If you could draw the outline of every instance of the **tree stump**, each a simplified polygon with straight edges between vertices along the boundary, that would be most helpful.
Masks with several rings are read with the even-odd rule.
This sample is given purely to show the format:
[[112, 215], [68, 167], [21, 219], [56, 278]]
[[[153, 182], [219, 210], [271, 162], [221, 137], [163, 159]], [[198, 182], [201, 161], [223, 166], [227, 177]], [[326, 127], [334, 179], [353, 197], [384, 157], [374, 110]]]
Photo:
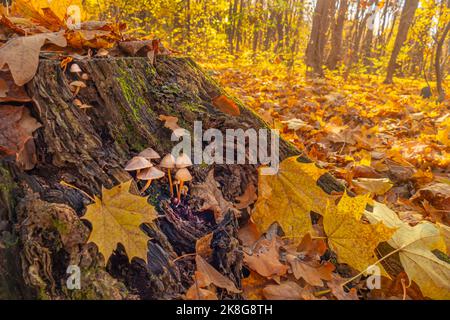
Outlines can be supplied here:
[[[158, 119], [159, 115], [178, 116], [180, 126], [192, 132], [194, 120], [201, 120], [204, 128], [230, 129], [267, 128], [266, 124], [255, 113], [233, 98], [240, 110], [240, 116], [233, 116], [223, 113], [213, 106], [212, 99], [226, 92], [190, 58], [159, 56], [155, 67], [146, 58], [129, 58], [85, 59], [76, 62], [90, 77], [85, 88], [75, 97], [94, 107], [84, 110], [75, 105], [69, 83], [77, 79], [76, 74], [62, 71], [58, 61], [42, 58], [35, 78], [25, 87], [33, 102], [26, 104], [32, 114], [43, 126], [35, 132], [35, 138], [38, 162], [34, 169], [26, 172], [19, 170], [12, 159], [3, 159], [0, 168], [0, 292], [0, 298], [101, 299], [180, 299], [192, 283], [195, 264], [191, 256], [173, 261], [179, 256], [194, 253], [196, 240], [213, 231], [211, 264], [239, 287], [242, 276], [242, 255], [236, 235], [239, 224], [249, 216], [243, 211], [239, 220], [232, 212], [225, 213], [223, 221], [217, 224], [205, 214], [199, 215], [187, 205], [188, 201], [175, 208], [171, 205], [166, 183], [154, 182], [149, 192], [149, 202], [154, 205], [161, 216], [154, 225], [146, 225], [142, 228], [150, 237], [147, 263], [135, 258], [130, 264], [121, 245], [106, 263], [93, 243], [86, 244], [90, 226], [80, 219], [90, 201], [82, 192], [59, 184], [62, 180], [92, 195], [100, 196], [102, 186], [109, 188], [133, 178], [123, 168], [129, 159], [147, 147], [152, 147], [161, 155], [170, 152], [175, 143], [170, 140], [171, 131]], [[243, 193], [249, 183], [257, 184], [256, 165], [195, 165], [192, 169], [195, 183], [202, 182], [210, 170], [214, 170], [214, 176], [219, 183], [224, 198], [230, 202]], [[82, 273], [82, 290], [68, 290], [66, 286], [66, 267], [72, 264], [80, 266]], [[342, 190], [341, 186], [328, 174], [317, 181], [325, 191]], [[301, 153], [293, 146], [280, 138], [280, 160]], [[241, 298], [219, 290], [219, 298]], [[300, 161], [310, 162], [306, 156], [300, 156]]]

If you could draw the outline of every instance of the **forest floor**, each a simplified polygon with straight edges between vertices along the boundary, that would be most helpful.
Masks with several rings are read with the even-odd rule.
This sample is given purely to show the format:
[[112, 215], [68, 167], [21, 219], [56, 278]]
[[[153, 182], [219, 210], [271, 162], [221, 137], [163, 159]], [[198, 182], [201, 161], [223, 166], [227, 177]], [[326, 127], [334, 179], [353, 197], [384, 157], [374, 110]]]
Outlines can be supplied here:
[[[379, 194], [375, 199], [389, 204], [407, 217], [410, 222], [428, 219], [434, 222], [448, 222], [449, 214], [444, 203], [435, 203], [436, 209], [428, 203], [433, 200], [417, 196], [415, 201], [409, 201], [422, 187], [437, 184], [450, 184], [450, 142], [448, 138], [450, 127], [449, 101], [439, 104], [433, 99], [425, 99], [420, 96], [420, 90], [427, 85], [423, 80], [411, 79], [398, 79], [391, 85], [382, 84], [383, 77], [361, 74], [350, 74], [347, 79], [339, 75], [328, 73], [325, 79], [306, 79], [304, 69], [300, 67], [290, 73], [283, 65], [269, 62], [257, 67], [243, 60], [237, 60], [230, 63], [203, 63], [231, 93], [238, 97], [281, 133], [284, 138], [292, 142], [323, 167], [328, 169], [348, 187], [358, 194], [372, 192]], [[364, 178], [379, 179], [375, 186]]]

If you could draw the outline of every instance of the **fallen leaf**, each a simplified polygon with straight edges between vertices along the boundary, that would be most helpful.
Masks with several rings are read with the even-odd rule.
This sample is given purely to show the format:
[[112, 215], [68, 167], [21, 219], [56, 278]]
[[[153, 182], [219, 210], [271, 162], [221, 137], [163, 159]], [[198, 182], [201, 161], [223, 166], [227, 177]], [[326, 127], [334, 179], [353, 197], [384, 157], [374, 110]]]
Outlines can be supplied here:
[[132, 179], [110, 189], [102, 188], [102, 200], [95, 196], [95, 202], [87, 206], [87, 211], [83, 218], [89, 221], [92, 225], [92, 230], [88, 242], [93, 242], [98, 246], [100, 254], [101, 252], [107, 261], [120, 242], [123, 245], [130, 261], [134, 257], [140, 258], [147, 261], [148, 242], [149, 238], [140, 228], [140, 225], [144, 223], [150, 223], [158, 217], [154, 207], [147, 203], [147, 198], [134, 195], [129, 192], [131, 187]]
[[450, 185], [445, 183], [432, 183], [427, 186], [420, 189], [410, 200], [413, 201], [422, 199], [426, 199], [430, 204], [439, 209], [444, 210], [450, 211]]
[[44, 33], [28, 36], [13, 38], [0, 48], [0, 70], [6, 63], [8, 65], [15, 83], [20, 87], [30, 81], [34, 76], [37, 70], [39, 61], [39, 54], [42, 46], [48, 41], [60, 47], [64, 47], [68, 44], [64, 35], [64, 31], [54, 33]]
[[366, 211], [365, 216], [373, 223], [381, 222], [390, 227], [396, 227], [397, 231], [393, 235], [388, 244], [398, 252], [402, 266], [410, 279], [418, 284], [421, 290], [424, 295], [433, 299], [450, 299], [450, 264], [437, 258], [431, 251], [436, 250], [447, 253], [447, 247], [445, 241], [442, 237], [439, 228], [433, 224], [428, 222], [423, 222], [413, 227], [401, 221], [394, 212], [383, 207], [383, 210]]
[[313, 295], [311, 287], [307, 286], [303, 288], [296, 283], [292, 281], [286, 281], [282, 283], [275, 285], [270, 285], [266, 286], [263, 290], [264, 297], [269, 300], [317, 300], [317, 298]]
[[20, 160], [19, 162], [25, 170], [31, 170], [36, 162], [35, 155], [35, 147], [32, 135], [34, 131], [41, 127], [41, 124], [34, 119], [30, 114], [28, 109], [23, 106], [18, 107], [14, 106], [0, 106], [0, 154], [9, 155], [16, 155], [16, 159]]
[[200, 238], [196, 241], [196, 254], [201, 256], [205, 258], [209, 257], [212, 253], [213, 251], [211, 247], [211, 242], [213, 237], [213, 233], [212, 232]]
[[174, 133], [177, 138], [181, 137], [187, 134], [189, 134], [186, 129], [182, 128], [178, 125], [178, 118], [176, 117], [163, 115], [159, 115], [159, 120], [163, 121], [165, 122], [164, 127], [168, 128], [169, 129]]
[[221, 95], [211, 100], [214, 106], [215, 107], [222, 112], [232, 116], [239, 116], [240, 114], [240, 110], [236, 103], [224, 95]]
[[389, 240], [392, 236], [395, 230], [385, 225], [381, 222], [374, 224], [365, 223], [361, 221], [361, 217], [364, 212], [368, 199], [366, 196], [350, 197], [346, 194], [344, 194], [337, 206], [330, 210], [328, 209], [323, 216], [323, 221], [324, 229], [328, 239], [328, 243], [331, 249], [336, 252], [339, 262], [347, 264], [359, 271], [365, 270], [371, 265], [377, 261], [375, 250], [379, 243]]
[[250, 219], [247, 223], [239, 228], [238, 232], [238, 236], [239, 240], [241, 240], [243, 245], [247, 247], [252, 247], [261, 236], [261, 234], [253, 221]]
[[288, 267], [280, 262], [279, 251], [279, 245], [278, 245], [275, 237], [273, 237], [272, 240], [264, 239], [259, 242], [257, 248], [255, 248], [252, 254], [248, 254], [244, 252], [244, 261], [247, 266], [251, 269], [257, 272], [264, 277], [271, 278], [275, 276], [281, 276], [287, 273]]
[[377, 195], [382, 195], [384, 194], [391, 189], [393, 185], [388, 178], [373, 179], [367, 178], [359, 178], [357, 179], [352, 181], [353, 185], [373, 193]]
[[302, 288], [298, 284], [292, 281], [287, 281], [277, 285], [270, 285], [266, 286], [263, 290], [263, 294], [266, 299], [271, 300], [301, 300]]
[[298, 130], [312, 130], [313, 128], [313, 127], [307, 124], [307, 123], [300, 119], [295, 118], [287, 121], [282, 121], [283, 124], [286, 124], [288, 129], [291, 130], [297, 131]]
[[204, 182], [200, 184], [195, 184], [191, 186], [191, 196], [202, 200], [203, 204], [196, 209], [200, 212], [210, 210], [214, 213], [215, 220], [218, 224], [222, 220], [224, 215], [229, 211], [233, 212], [237, 216], [239, 216], [239, 211], [235, 208], [231, 202], [225, 200], [221, 191], [218, 187], [218, 183], [214, 177], [214, 169], [209, 171], [209, 172]]
[[323, 283], [322, 279], [325, 280], [332, 280], [332, 273], [335, 268], [333, 264], [329, 262], [322, 264], [311, 265], [294, 255], [290, 254], [291, 255], [287, 255], [287, 260], [290, 264], [292, 268], [293, 275], [297, 280], [302, 278], [308, 283], [313, 286], [317, 286], [322, 287]]
[[251, 183], [250, 182], [247, 186], [246, 190], [244, 192], [241, 196], [235, 198], [238, 202], [235, 206], [236, 208], [241, 210], [242, 209], [246, 208], [252, 204], [257, 200], [256, 187]]
[[247, 277], [242, 279], [241, 282], [243, 291], [243, 295], [245, 299], [250, 300], [262, 300], [264, 297], [263, 290], [267, 285], [270, 280], [260, 275], [256, 272], [250, 270], [250, 275]]
[[359, 300], [357, 293], [357, 291], [355, 288], [351, 288], [348, 292], [346, 291], [345, 290], [342, 284], [346, 281], [345, 280], [336, 275], [335, 275], [332, 280], [327, 282], [327, 286], [331, 289], [332, 294], [339, 300]]
[[197, 287], [195, 283], [188, 290], [185, 295], [185, 299], [188, 300], [218, 300], [216, 293], [210, 290], [202, 288]]
[[312, 231], [312, 225], [310, 217], [310, 211], [321, 213], [325, 211], [327, 200], [332, 201], [334, 198], [323, 191], [317, 183], [318, 179], [328, 171], [319, 168], [313, 163], [302, 163], [297, 160], [298, 157], [292, 157], [282, 161], [277, 174], [273, 175], [259, 175], [258, 192], [258, 197], [252, 217], [261, 232], [266, 231], [271, 224], [275, 221], [279, 223], [287, 237], [299, 238]]

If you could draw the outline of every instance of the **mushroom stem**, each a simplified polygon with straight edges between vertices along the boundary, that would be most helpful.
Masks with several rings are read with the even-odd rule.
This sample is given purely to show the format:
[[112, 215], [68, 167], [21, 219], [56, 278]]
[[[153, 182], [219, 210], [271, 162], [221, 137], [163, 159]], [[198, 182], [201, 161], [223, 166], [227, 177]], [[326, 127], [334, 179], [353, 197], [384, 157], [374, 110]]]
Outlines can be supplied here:
[[171, 197], [173, 197], [173, 185], [171, 175], [170, 168], [168, 168], [168, 177], [169, 181], [170, 193]]
[[178, 191], [178, 200], [180, 203], [181, 197], [181, 192], [183, 187], [184, 181], [182, 180], [181, 179], [180, 184]]
[[141, 170], [142, 169], [139, 169], [136, 171], [136, 179], [138, 183], [140, 180], [141, 179], [137, 178], [137, 176], [140, 174]]
[[147, 181], [146, 185], [142, 188], [140, 192], [143, 193], [150, 187], [152, 181], [151, 179]]
[[175, 185], [176, 192], [178, 195], [178, 186], [180, 185], [176, 184]]

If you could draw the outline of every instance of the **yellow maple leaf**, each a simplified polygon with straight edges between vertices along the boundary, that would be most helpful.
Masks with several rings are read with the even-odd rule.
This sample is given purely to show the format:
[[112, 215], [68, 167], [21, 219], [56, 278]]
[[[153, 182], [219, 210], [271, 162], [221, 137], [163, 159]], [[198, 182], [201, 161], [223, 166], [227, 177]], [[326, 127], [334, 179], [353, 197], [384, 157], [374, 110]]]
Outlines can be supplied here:
[[129, 192], [131, 185], [132, 179], [110, 189], [102, 188], [102, 200], [95, 196], [95, 202], [87, 207], [86, 215], [82, 218], [89, 221], [92, 225], [92, 231], [87, 242], [93, 242], [98, 246], [99, 250], [107, 260], [116, 248], [117, 244], [120, 243], [124, 246], [130, 261], [132, 257], [137, 257], [147, 261], [147, 243], [149, 239], [139, 227], [144, 223], [151, 223], [157, 216], [155, 209], [148, 203], [146, 198], [134, 195]]
[[255, 206], [255, 210], [252, 215], [253, 220], [261, 231], [266, 231], [271, 224], [277, 220], [287, 236], [293, 237], [301, 239], [305, 234], [312, 231], [312, 226], [310, 216], [311, 211], [322, 213], [325, 209], [328, 201], [334, 198], [321, 189], [317, 183], [317, 180], [328, 171], [319, 168], [313, 163], [302, 163], [296, 160], [299, 158], [295, 156], [284, 160], [280, 165], [279, 170], [276, 175], [259, 175], [258, 192], [258, 199]]
[[369, 200], [367, 196], [350, 197], [346, 194], [344, 194], [338, 205], [328, 208], [323, 216], [323, 224], [330, 248], [337, 253], [339, 262], [346, 263], [358, 271], [362, 271], [366, 269], [377, 261], [375, 250], [379, 243], [389, 240], [395, 231], [395, 229], [390, 228], [380, 222], [373, 224], [365, 223], [360, 219]]

